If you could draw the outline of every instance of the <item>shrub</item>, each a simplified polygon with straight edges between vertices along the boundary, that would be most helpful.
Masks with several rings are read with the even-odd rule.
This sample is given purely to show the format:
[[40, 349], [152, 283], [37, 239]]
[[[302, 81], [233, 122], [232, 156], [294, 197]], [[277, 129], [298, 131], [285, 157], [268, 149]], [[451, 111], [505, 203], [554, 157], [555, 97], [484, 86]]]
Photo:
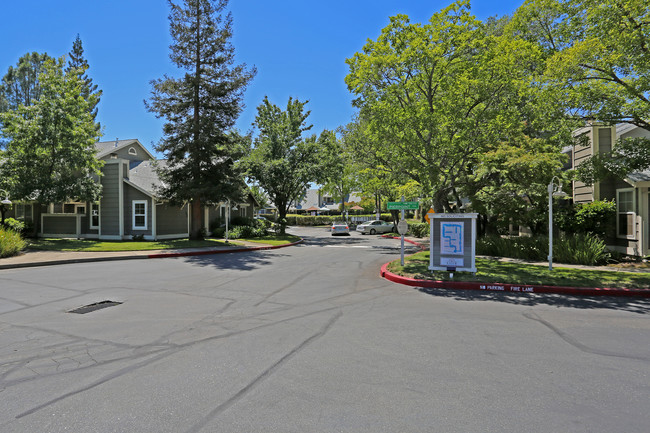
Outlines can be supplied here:
[[604, 241], [594, 234], [590, 233], [578, 234], [561, 238], [554, 243], [553, 248], [553, 253], [554, 259], [558, 262], [585, 265], [596, 265], [606, 263], [611, 256], [607, 249]]
[[614, 201], [601, 200], [588, 203], [581, 203], [569, 208], [561, 208], [558, 213], [557, 219], [558, 227], [562, 230], [568, 233], [593, 233], [601, 237], [605, 237], [607, 233], [612, 231], [615, 226], [616, 205]]
[[536, 261], [543, 260], [547, 257], [548, 245], [548, 238], [544, 237], [503, 237], [496, 235], [490, 235], [477, 240], [476, 248], [477, 254], [483, 255], [515, 258], [525, 260], [531, 260]]
[[19, 233], [13, 230], [0, 227], [0, 257], [8, 257], [16, 255], [26, 247], [26, 242], [22, 238]]
[[266, 235], [266, 230], [259, 228], [252, 227], [247, 225], [242, 225], [240, 226], [234, 226], [229, 232], [229, 238], [235, 239], [246, 238], [262, 237], [262, 236]]
[[[576, 264], [593, 266], [606, 263], [610, 257], [604, 242], [594, 234], [587, 233], [564, 236], [554, 239], [553, 252], [554, 261], [570, 264]], [[502, 237], [496, 236], [487, 236], [477, 240], [477, 254], [484, 255], [515, 258], [524, 260], [539, 261], [546, 261], [548, 257], [548, 237]]]
[[430, 228], [428, 223], [413, 223], [409, 225], [409, 230], [412, 235], [418, 238], [428, 237], [429, 236]]
[[137, 242], [141, 242], [145, 240], [144, 238], [144, 234], [139, 234], [135, 235], [132, 235], [132, 241]]
[[271, 229], [274, 224], [270, 221], [266, 219], [257, 219], [253, 220], [253, 227], [265, 230]]
[[23, 221], [17, 220], [13, 218], [6, 218], [4, 224], [5, 228], [11, 229], [12, 230], [18, 233], [24, 233], [25, 228], [25, 224]]

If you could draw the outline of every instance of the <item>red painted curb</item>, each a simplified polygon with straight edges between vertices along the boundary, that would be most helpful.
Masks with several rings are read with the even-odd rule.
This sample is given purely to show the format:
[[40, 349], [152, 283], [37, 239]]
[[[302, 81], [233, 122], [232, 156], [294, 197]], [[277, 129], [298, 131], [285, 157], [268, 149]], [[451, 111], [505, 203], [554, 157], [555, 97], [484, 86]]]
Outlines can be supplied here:
[[285, 247], [292, 246], [302, 243], [305, 239], [301, 239], [297, 241], [292, 243], [280, 245], [272, 245], [256, 247], [239, 248], [231, 250], [218, 250], [198, 251], [175, 253], [167, 253], [153, 254], [146, 256], [149, 258], [168, 258], [190, 256], [194, 256], [218, 254], [245, 252], [264, 250], [276, 249]]
[[[416, 246], [422, 250], [426, 249], [425, 248], [425, 246], [416, 242], [405, 238], [405, 242], [407, 242]], [[396, 239], [400, 239], [402, 238], [398, 236], [383, 235], [381, 236], [385, 238]]]
[[603, 296], [650, 297], [650, 289], [597, 288], [590, 288], [555, 286], [491, 283], [459, 282], [451, 282], [414, 279], [400, 276], [387, 270], [388, 262], [381, 267], [381, 276], [390, 281], [410, 286], [431, 288], [452, 289], [507, 292], [522, 293], [548, 293], [591, 296]]

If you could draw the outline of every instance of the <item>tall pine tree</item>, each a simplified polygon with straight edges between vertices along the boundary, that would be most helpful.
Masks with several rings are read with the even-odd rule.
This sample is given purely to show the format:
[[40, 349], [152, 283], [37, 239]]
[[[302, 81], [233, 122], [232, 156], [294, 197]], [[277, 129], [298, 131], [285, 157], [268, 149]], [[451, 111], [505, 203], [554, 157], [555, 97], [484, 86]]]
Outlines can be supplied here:
[[232, 15], [221, 15], [227, 5], [228, 0], [184, 0], [182, 4], [176, 4], [170, 1], [170, 31], [172, 38], [170, 60], [186, 73], [180, 78], [166, 77], [151, 82], [153, 89], [147, 108], [166, 121], [163, 130], [164, 136], [156, 147], [157, 151], [164, 153], [167, 162], [159, 165], [158, 172], [164, 185], [157, 193], [176, 204], [189, 202], [191, 207], [190, 239], [202, 238], [203, 218], [202, 208], [205, 204], [216, 203], [223, 200], [239, 198], [244, 186], [242, 176], [234, 164], [244, 153], [243, 139], [232, 129], [243, 107], [243, 92], [256, 73], [255, 69], [248, 69], [244, 64], [234, 65], [234, 48], [230, 41], [232, 34]]
[[98, 86], [94, 84], [92, 79], [86, 73], [90, 66], [84, 56], [84, 51], [79, 34], [77, 35], [71, 50], [68, 54], [68, 60], [65, 72], [68, 73], [74, 69], [76, 74], [83, 82], [82, 96], [84, 96], [87, 100], [90, 94], [95, 95], [95, 99], [92, 99], [93, 104], [91, 108], [91, 113], [94, 119], [96, 119], [97, 113], [97, 104], [98, 104], [102, 94], [102, 90], [97, 90]]

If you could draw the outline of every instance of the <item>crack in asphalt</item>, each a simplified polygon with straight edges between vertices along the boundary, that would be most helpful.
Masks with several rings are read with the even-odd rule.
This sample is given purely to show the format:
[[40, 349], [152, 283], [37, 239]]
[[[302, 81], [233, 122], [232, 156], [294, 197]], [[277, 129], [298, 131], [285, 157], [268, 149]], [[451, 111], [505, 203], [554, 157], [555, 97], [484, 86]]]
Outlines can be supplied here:
[[245, 397], [248, 393], [278, 370], [283, 365], [312, 343], [325, 335], [331, 329], [334, 324], [343, 314], [340, 310], [322, 326], [320, 330], [306, 339], [273, 364], [227, 400], [218, 406], [209, 413], [200, 421], [192, 426], [187, 432], [190, 433], [198, 432], [221, 413]]
[[533, 311], [532, 311], [522, 313], [524, 317], [542, 324], [552, 331], [563, 340], [572, 346], [583, 352], [603, 356], [612, 357], [650, 362], [650, 357], [646, 356], [627, 355], [615, 352], [597, 349], [587, 346], [565, 332], [556, 327]]

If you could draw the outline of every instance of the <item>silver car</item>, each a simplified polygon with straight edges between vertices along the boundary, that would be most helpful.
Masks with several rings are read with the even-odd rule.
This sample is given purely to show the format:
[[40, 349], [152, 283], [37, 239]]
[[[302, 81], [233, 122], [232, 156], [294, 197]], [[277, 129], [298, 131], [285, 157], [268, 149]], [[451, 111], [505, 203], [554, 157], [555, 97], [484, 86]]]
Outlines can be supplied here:
[[332, 224], [331, 229], [331, 234], [332, 236], [337, 235], [345, 235], [349, 236], [350, 235], [349, 231], [349, 227], [347, 223], [343, 222], [336, 222]]
[[379, 233], [389, 233], [394, 231], [394, 224], [390, 223], [380, 220], [375, 220], [373, 221], [369, 221], [357, 226], [357, 231], [363, 234], [369, 234], [373, 235]]

